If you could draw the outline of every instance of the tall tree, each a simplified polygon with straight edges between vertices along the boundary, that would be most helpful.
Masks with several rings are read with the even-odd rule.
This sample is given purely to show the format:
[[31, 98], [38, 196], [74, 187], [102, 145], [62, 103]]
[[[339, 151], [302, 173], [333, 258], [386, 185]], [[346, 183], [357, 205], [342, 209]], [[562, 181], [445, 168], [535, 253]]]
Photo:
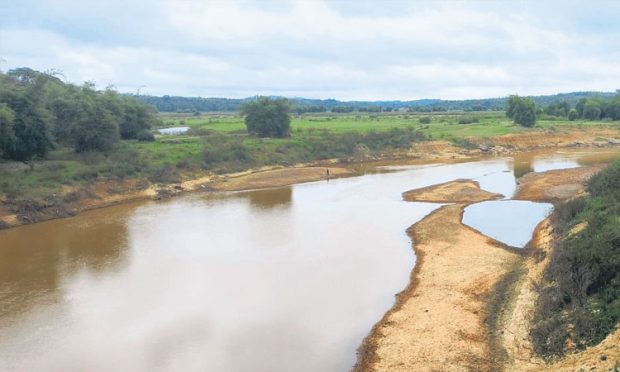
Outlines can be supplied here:
[[13, 126], [15, 118], [15, 114], [6, 104], [0, 103], [0, 158], [7, 156], [13, 152], [14, 148], [15, 137], [14, 130]]
[[522, 126], [531, 127], [535, 125], [536, 121], [536, 106], [532, 98], [528, 97], [521, 97], [517, 95], [513, 95], [508, 98], [506, 114], [509, 118], [513, 119], [514, 123]]
[[245, 122], [248, 132], [252, 135], [260, 137], [290, 137], [290, 104], [288, 100], [282, 98], [272, 99], [265, 97], [258, 97], [256, 100], [250, 101], [244, 104], [241, 109], [241, 113], [245, 116]]

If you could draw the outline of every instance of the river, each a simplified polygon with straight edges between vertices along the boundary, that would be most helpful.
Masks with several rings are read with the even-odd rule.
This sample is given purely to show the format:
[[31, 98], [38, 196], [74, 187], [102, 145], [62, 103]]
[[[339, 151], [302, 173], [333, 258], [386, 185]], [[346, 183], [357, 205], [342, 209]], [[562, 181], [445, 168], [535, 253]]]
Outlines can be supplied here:
[[524, 155], [463, 163], [373, 167], [364, 176], [246, 192], [194, 194], [162, 202], [142, 202], [90, 211], [74, 217], [0, 231], [0, 371], [346, 371], [355, 363], [355, 352], [365, 335], [393, 304], [395, 295], [407, 285], [415, 260], [405, 229], [442, 205], [401, 201], [402, 191], [462, 178], [478, 180], [484, 189], [510, 197], [515, 191], [515, 177], [529, 171], [571, 167], [598, 162], [619, 154], [607, 151], [596, 154], [581, 152]]

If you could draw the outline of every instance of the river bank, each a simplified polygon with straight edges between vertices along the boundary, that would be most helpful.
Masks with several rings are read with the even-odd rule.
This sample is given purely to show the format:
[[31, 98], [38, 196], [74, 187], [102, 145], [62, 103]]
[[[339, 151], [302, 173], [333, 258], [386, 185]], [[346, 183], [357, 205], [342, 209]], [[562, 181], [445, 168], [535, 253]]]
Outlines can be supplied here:
[[[498, 370], [569, 370], [611, 368], [620, 360], [617, 331], [600, 344], [583, 352], [570, 355], [550, 365], [535, 356], [529, 340], [529, 326], [537, 298], [536, 285], [540, 280], [551, 256], [552, 244], [555, 239], [550, 217], [543, 220], [534, 231], [532, 242], [523, 250], [512, 249], [462, 224], [463, 209], [470, 203], [492, 199], [497, 196], [479, 189], [477, 184], [466, 180], [459, 180], [403, 193], [404, 198], [409, 201], [432, 201], [452, 204], [442, 207], [409, 228], [407, 232], [412, 239], [417, 261], [408, 287], [398, 295], [396, 304], [372, 330], [359, 350], [356, 371], [461, 370], [491, 371]], [[585, 192], [585, 183], [592, 175], [601, 170], [602, 165], [529, 174], [519, 179], [519, 188], [514, 199], [557, 202]]]
[[364, 154], [344, 162], [335, 159], [319, 161], [287, 167], [264, 167], [230, 174], [216, 175], [202, 172], [186, 175], [182, 182], [166, 184], [152, 184], [143, 179], [104, 180], [77, 187], [65, 186], [61, 192], [36, 199], [0, 199], [0, 228], [7, 228], [75, 215], [84, 211], [129, 202], [166, 198], [188, 192], [215, 190], [232, 191], [283, 186], [297, 183], [318, 181], [327, 178], [325, 168], [330, 168], [330, 178], [360, 175], [368, 165], [395, 162], [402, 164], [421, 164], [437, 162], [453, 162], [466, 161], [497, 156], [508, 156], [541, 149], [602, 148], [620, 145], [619, 132], [614, 129], [603, 127], [580, 129], [570, 129], [559, 131], [527, 132], [484, 138], [470, 138], [461, 147], [449, 141], [431, 141], [416, 143], [409, 150], [388, 151], [372, 155]]

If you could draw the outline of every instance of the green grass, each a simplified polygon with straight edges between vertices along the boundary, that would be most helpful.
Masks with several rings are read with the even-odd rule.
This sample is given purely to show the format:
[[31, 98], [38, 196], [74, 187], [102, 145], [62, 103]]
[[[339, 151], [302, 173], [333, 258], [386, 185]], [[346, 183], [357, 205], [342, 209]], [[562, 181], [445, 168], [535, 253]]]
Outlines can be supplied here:
[[[305, 131], [328, 130], [335, 133], [354, 132], [384, 131], [394, 128], [406, 128], [410, 127], [419, 130], [435, 139], [473, 137], [488, 137], [530, 130], [547, 129], [566, 127], [576, 127], [608, 125], [612, 122], [596, 121], [577, 121], [571, 122], [565, 119], [547, 119], [539, 120], [535, 128], [527, 129], [514, 125], [502, 112], [482, 112], [478, 113], [395, 113], [375, 115], [370, 114], [348, 114], [344, 115], [328, 114], [318, 114], [293, 117], [291, 124], [293, 136], [297, 133]], [[164, 126], [188, 126], [195, 129], [209, 130], [221, 133], [245, 133], [245, 126], [242, 118], [235, 114], [215, 114], [196, 116], [162, 116]], [[469, 124], [459, 124], [459, 119], [464, 116], [476, 117], [480, 122]], [[431, 117], [431, 124], [420, 124], [419, 119], [426, 116]]]
[[187, 160], [194, 164], [198, 161], [203, 150], [203, 141], [200, 137], [186, 136], [169, 136], [165, 137], [160, 137], [156, 142], [130, 142], [131, 147], [147, 157], [153, 165], [159, 166], [167, 164], [175, 164], [181, 161]]

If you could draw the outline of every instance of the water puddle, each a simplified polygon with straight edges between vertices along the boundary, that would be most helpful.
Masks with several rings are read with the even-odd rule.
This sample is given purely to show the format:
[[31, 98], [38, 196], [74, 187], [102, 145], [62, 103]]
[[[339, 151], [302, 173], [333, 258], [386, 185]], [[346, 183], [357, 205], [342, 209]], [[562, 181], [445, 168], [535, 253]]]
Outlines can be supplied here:
[[177, 135], [186, 133], [189, 129], [189, 127], [185, 126], [181, 127], [174, 127], [157, 129], [157, 133], [164, 135]]
[[506, 200], [499, 201], [488, 201], [474, 204], [465, 208], [463, 219], [463, 223], [494, 239], [513, 247], [522, 248], [530, 241], [534, 230], [540, 221], [541, 221], [551, 213], [554, 205], [547, 203], [537, 203], [528, 201]]

